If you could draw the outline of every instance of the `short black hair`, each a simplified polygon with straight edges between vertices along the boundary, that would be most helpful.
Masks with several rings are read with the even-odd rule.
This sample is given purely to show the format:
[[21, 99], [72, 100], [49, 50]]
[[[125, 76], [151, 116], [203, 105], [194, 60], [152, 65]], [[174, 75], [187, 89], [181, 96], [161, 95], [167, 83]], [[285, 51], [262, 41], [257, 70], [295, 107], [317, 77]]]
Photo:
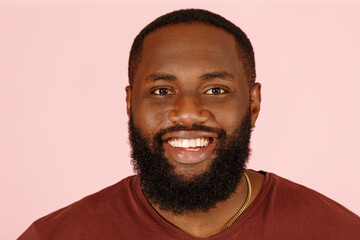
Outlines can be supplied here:
[[150, 33], [164, 26], [186, 23], [192, 23], [197, 22], [212, 25], [223, 29], [234, 36], [237, 43], [239, 55], [243, 61], [243, 65], [250, 87], [255, 81], [256, 76], [255, 65], [255, 61], [253, 48], [250, 41], [244, 32], [238, 27], [230, 21], [219, 15], [206, 10], [198, 9], [183, 9], [171, 12], [159, 17], [146, 26], [135, 38], [130, 51], [128, 70], [129, 83], [131, 87], [134, 81], [134, 77], [141, 59], [142, 51], [142, 44], [145, 37]]

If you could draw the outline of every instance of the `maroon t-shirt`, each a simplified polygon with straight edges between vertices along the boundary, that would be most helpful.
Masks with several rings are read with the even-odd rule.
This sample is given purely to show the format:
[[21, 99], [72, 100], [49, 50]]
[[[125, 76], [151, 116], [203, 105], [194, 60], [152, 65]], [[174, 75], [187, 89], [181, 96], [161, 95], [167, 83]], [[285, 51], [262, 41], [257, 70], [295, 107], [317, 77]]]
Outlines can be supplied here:
[[[271, 173], [266, 173], [265, 181], [259, 194], [254, 201], [239, 218], [228, 228], [217, 234], [205, 239], [212, 240], [220, 239], [273, 240], [285, 239], [290, 240], [336, 240], [360, 240], [360, 218], [339, 204], [320, 194], [303, 186], [294, 183]], [[140, 188], [138, 176], [131, 176], [118, 183], [46, 216], [33, 223], [18, 239], [23, 240], [73, 240], [84, 239], [89, 240], [142, 239], [173, 239], [194, 240], [199, 238], [192, 237], [173, 226], [156, 213], [144, 197]]]

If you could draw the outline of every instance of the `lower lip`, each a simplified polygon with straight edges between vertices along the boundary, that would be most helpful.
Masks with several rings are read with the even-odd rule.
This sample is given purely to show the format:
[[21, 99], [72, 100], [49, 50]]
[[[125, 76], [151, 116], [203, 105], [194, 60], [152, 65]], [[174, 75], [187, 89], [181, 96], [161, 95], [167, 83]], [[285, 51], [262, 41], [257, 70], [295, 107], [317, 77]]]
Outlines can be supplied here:
[[173, 147], [167, 143], [164, 143], [164, 147], [165, 153], [167, 158], [181, 164], [197, 164], [207, 160], [213, 154], [216, 144], [217, 140], [214, 140], [213, 142], [205, 147], [195, 148], [179, 148]]

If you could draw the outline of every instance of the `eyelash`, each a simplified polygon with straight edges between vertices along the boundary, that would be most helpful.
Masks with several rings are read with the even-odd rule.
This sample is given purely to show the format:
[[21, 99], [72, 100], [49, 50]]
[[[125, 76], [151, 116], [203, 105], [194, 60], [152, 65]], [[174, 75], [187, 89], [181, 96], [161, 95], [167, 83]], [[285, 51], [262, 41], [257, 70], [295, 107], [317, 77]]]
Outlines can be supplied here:
[[[166, 90], [172, 93], [173, 95], [173, 91], [167, 88], [159, 88], [155, 90], [150, 93], [157, 95], [171, 95], [169, 94], [161, 94], [160, 91], [161, 90]], [[156, 93], [157, 92], [159, 93]]]
[[[205, 94], [210, 95], [219, 95], [227, 93], [228, 91], [224, 89], [219, 87], [214, 87], [216, 88], [212, 88], [205, 91]], [[174, 93], [173, 91], [167, 88], [158, 88], [151, 92], [152, 94], [157, 95], [170, 95]], [[212, 91], [214, 90], [217, 89], [221, 91], [218, 93], [213, 93]], [[168, 92], [164, 94], [161, 93], [162, 90], [166, 90]], [[211, 93], [209, 93], [207, 92], [211, 91]]]
[[[214, 87], [216, 88], [212, 88], [206, 91], [205, 93], [211, 95], [219, 95], [229, 92], [224, 89], [219, 87]], [[220, 91], [220, 93], [212, 93], [214, 92], [209, 93], [207, 92], [212, 91], [215, 89], [219, 89]]]

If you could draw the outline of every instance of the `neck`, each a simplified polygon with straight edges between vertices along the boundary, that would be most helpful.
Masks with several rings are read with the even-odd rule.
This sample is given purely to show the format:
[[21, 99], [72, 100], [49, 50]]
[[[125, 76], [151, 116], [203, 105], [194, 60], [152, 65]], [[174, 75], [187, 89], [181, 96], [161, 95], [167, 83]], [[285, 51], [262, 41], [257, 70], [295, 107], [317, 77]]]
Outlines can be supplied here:
[[[214, 208], [207, 212], [203, 212], [199, 211], [195, 212], [186, 212], [180, 215], [175, 215], [170, 212], [162, 210], [156, 205], [151, 205], [157, 212], [160, 215], [166, 220], [173, 225], [192, 236], [200, 238], [205, 238], [210, 236], [222, 229], [223, 226], [228, 223], [239, 210], [244, 203], [247, 197], [248, 186], [245, 177], [243, 176], [235, 191], [226, 201], [218, 203]], [[250, 171], [246, 171], [248, 174], [254, 189], [253, 196], [250, 201], [249, 206], [258, 193], [261, 187], [263, 179], [257, 175], [263, 175]]]

